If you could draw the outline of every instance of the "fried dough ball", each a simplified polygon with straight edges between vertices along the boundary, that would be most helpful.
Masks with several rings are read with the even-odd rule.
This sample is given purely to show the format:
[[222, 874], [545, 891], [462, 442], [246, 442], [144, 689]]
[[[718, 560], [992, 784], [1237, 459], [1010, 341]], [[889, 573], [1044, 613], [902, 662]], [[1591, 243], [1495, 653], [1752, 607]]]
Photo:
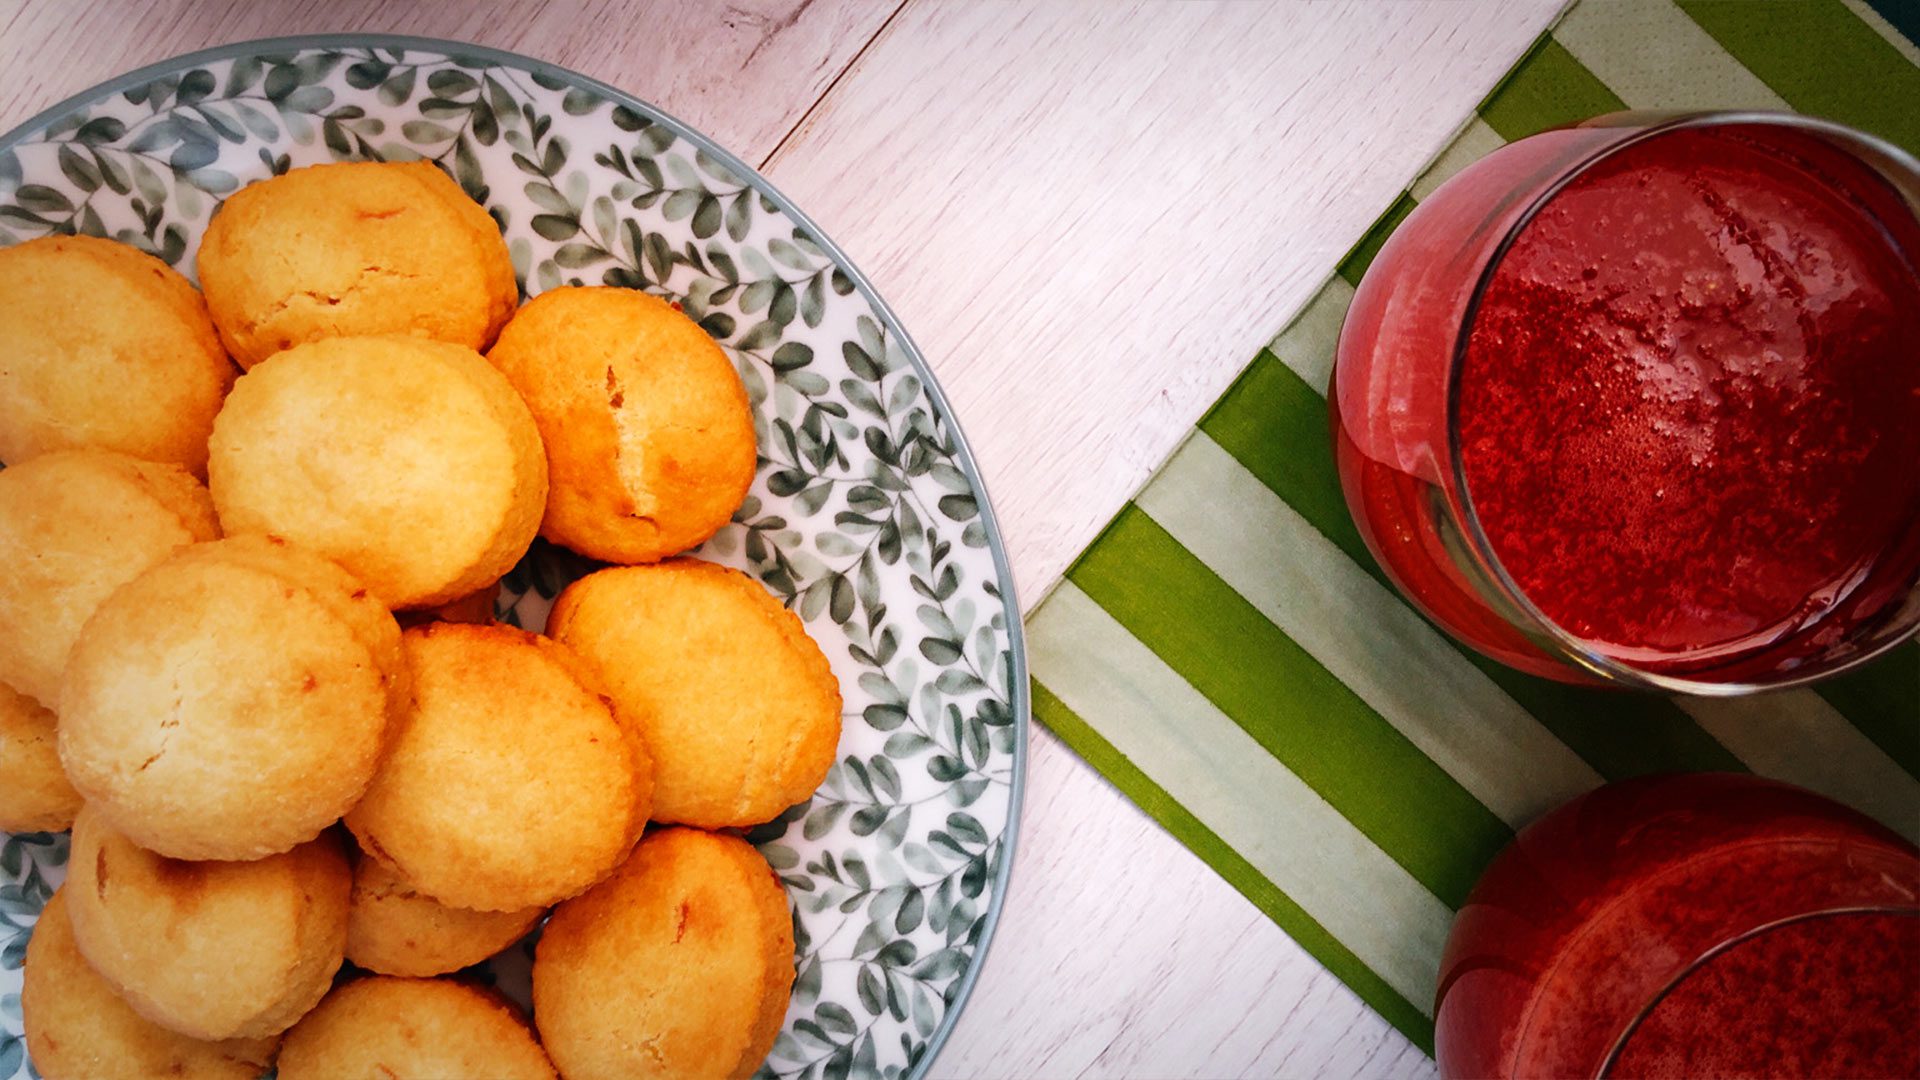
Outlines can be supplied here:
[[111, 592], [181, 547], [219, 537], [218, 525], [206, 487], [177, 466], [154, 464], [109, 451], [84, 449], [54, 452], [0, 471], [0, 564], [9, 568], [0, 578], [0, 678], [50, 708], [57, 708], [60, 681], [69, 652], [86, 621]]
[[343, 569], [275, 538], [249, 535], [183, 549], [113, 593], [88, 623], [70, 658], [62, 698], [58, 751], [69, 778], [109, 824], [142, 846], [177, 859], [252, 859], [281, 852], [312, 838], [347, 811], [365, 791], [381, 755], [388, 715], [405, 695], [398, 628], [391, 615]]
[[279, 1080], [436, 1080], [484, 1076], [490, 1080], [555, 1080], [554, 1068], [518, 1010], [497, 994], [454, 981], [371, 976], [343, 984], [288, 1033], [278, 1061]]
[[434, 623], [406, 631], [403, 642], [412, 685], [411, 705], [396, 721], [391, 748], [366, 795], [345, 817], [363, 851], [387, 863], [419, 890], [448, 906], [485, 911], [509, 911], [546, 905], [580, 892], [610, 872], [629, 851], [651, 807], [652, 769], [606, 700], [582, 681], [584, 667], [571, 651], [547, 638], [511, 627]]
[[835, 758], [840, 728], [841, 691], [828, 662], [799, 619], [756, 582], [737, 571], [688, 557], [653, 565], [603, 569], [573, 582], [559, 596], [548, 619], [549, 634], [580, 652], [596, 669], [614, 702], [638, 722], [655, 762], [654, 820], [717, 828], [766, 822], [816, 791]]
[[0, 398], [0, 460], [15, 467], [38, 455], [61, 449], [96, 447], [203, 472], [211, 423], [236, 375], [199, 294], [187, 279], [159, 259], [128, 246], [94, 236], [42, 237], [0, 250]]
[[57, 754], [57, 717], [31, 699], [0, 682], [0, 832], [58, 831], [70, 828], [83, 800], [67, 779]]
[[53, 895], [39, 916], [26, 950], [20, 1000], [27, 1051], [34, 1066], [46, 1080], [145, 1080], [161, 1076], [192, 1080], [255, 1080], [267, 1070], [279, 1041], [278, 1036], [208, 1043], [167, 1029], [137, 1014], [82, 956], [74, 942], [64, 887]]
[[244, 369], [292, 346], [331, 337], [388, 334], [413, 335], [482, 350], [492, 342], [518, 302], [518, 289], [506, 244], [491, 216], [431, 162], [352, 162], [306, 166], [244, 187], [225, 200], [210, 223], [198, 255], [198, 271], [219, 336]]
[[330, 832], [281, 854], [247, 862], [185, 861], [155, 855], [116, 832], [89, 807], [75, 821], [68, 876], [69, 909], [76, 941], [89, 962], [141, 1015], [174, 1031], [207, 1040], [262, 1037], [282, 1032], [326, 994], [343, 958], [352, 875], [338, 836]]
[[549, 1054], [569, 1080], [744, 1078], [753, 1074], [771, 1048], [786, 1011], [795, 974], [791, 916], [783, 886], [760, 854], [738, 837], [672, 827], [649, 834], [613, 877], [555, 909], [537, 946], [533, 972], [534, 1014]]
[[384, 975], [429, 976], [456, 971], [497, 954], [528, 933], [546, 912], [538, 906], [509, 911], [489, 912], [449, 907], [425, 895], [380, 860], [363, 855], [355, 866], [347, 932], [346, 955], [355, 965]]
[[411, 338], [335, 338], [296, 347], [261, 364], [239, 380], [215, 424], [209, 466], [210, 488], [225, 532], [276, 534], [341, 563], [391, 608], [434, 607], [475, 591], [506, 573], [526, 550], [535, 534], [546, 495], [546, 461], [532, 417], [509, 383], [470, 348]]
[[547, 449], [551, 483], [541, 535], [593, 558], [620, 563], [649, 563], [700, 544], [727, 522], [743, 501], [755, 473], [757, 454], [750, 404], [732, 363], [705, 331], [672, 306], [648, 294], [609, 286], [549, 289], [517, 312], [487, 356], [513, 383], [532, 409]]

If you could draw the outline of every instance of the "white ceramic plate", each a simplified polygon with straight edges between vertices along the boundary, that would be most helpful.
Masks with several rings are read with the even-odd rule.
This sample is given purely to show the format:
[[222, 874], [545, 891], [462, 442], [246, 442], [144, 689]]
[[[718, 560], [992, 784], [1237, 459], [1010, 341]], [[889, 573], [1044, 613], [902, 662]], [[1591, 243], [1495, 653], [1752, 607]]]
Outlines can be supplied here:
[[[747, 166], [687, 126], [612, 88], [537, 61], [461, 44], [354, 34], [244, 43], [190, 55], [132, 72], [60, 104], [0, 139], [0, 247], [50, 232], [89, 232], [143, 246], [190, 275], [202, 229], [225, 194], [287, 167], [341, 159], [430, 157], [500, 221], [527, 293], [570, 282], [642, 288], [680, 303], [733, 357], [755, 408], [761, 458], [754, 489], [734, 521], [698, 553], [752, 572], [799, 613], [831, 659], [847, 699], [839, 762], [815, 797], [750, 835], [785, 880], [794, 905], [799, 974], [786, 1023], [761, 1076], [893, 1078], [924, 1073], [966, 999], [1000, 911], [1019, 807], [1028, 720], [1027, 683], [1015, 597], [1002, 545], [975, 466], [922, 357], [866, 281], [811, 222]], [[31, 924], [64, 871], [65, 836], [0, 834], [0, 1078], [31, 1075], [20, 1034], [20, 966]], [[541, 542], [507, 579], [501, 617], [537, 630], [556, 591], [593, 564]], [[503, 990], [524, 991], [524, 948], [490, 965]]]

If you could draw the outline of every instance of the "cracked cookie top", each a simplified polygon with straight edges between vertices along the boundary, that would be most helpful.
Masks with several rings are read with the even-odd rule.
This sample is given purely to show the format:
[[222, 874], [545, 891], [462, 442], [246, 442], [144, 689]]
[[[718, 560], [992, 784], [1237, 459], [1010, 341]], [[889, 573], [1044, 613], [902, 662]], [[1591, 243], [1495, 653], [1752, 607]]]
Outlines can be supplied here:
[[399, 163], [353, 162], [307, 166], [243, 188], [229, 197], [211, 220], [198, 256], [198, 271], [212, 317], [229, 352], [244, 369], [294, 345], [329, 337], [396, 333], [440, 340], [479, 350], [490, 345], [518, 302], [518, 290], [507, 246], [491, 216], [429, 161]]

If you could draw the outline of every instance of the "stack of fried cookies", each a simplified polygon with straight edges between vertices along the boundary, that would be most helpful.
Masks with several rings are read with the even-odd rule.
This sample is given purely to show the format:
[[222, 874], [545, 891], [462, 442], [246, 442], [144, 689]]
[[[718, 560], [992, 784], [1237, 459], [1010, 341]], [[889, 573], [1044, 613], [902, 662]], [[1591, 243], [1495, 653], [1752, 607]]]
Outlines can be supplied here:
[[[777, 875], [734, 830], [768, 821], [815, 790], [834, 761], [842, 700], [828, 661], [793, 614], [747, 575], [682, 555], [730, 521], [758, 463], [748, 399], [725, 353], [674, 307], [640, 291], [555, 288], [519, 308], [514, 269], [495, 221], [431, 163], [350, 163], [301, 168], [240, 189], [216, 212], [197, 258], [201, 289], [149, 254], [89, 236], [43, 238], [0, 251], [0, 500], [0, 603], [0, 830], [73, 830], [68, 880], [44, 910], [27, 950], [22, 1003], [30, 1056], [43, 1077], [329, 1077], [745, 1077], [757, 1069], [781, 1025], [794, 975], [791, 912]], [[498, 582], [539, 536], [611, 565], [568, 586], [542, 635], [493, 621]], [[519, 942], [538, 926], [531, 1022], [508, 1000], [457, 973]]]

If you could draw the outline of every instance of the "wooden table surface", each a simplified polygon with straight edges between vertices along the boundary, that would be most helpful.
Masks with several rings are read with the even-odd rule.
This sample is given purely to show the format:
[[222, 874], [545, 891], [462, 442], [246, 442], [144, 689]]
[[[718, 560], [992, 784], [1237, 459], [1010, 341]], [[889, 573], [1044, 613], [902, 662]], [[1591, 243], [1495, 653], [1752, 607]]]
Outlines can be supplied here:
[[[739, 0], [729, 3], [466, 0], [0, 0], [0, 131], [74, 92], [144, 63], [227, 41], [317, 31], [384, 31], [464, 40], [527, 54], [603, 79], [682, 118], [757, 166], [852, 256], [923, 347], [977, 453], [1005, 530], [1023, 605], [1030, 608], [1206, 408], [1553, 17], [1560, 0], [1294, 3], [977, 3], [970, 0]], [[1426, 1076], [1433, 1065], [1243, 899], [1044, 731], [1036, 730], [1012, 889], [980, 983], [933, 1071], [936, 1076]]]

